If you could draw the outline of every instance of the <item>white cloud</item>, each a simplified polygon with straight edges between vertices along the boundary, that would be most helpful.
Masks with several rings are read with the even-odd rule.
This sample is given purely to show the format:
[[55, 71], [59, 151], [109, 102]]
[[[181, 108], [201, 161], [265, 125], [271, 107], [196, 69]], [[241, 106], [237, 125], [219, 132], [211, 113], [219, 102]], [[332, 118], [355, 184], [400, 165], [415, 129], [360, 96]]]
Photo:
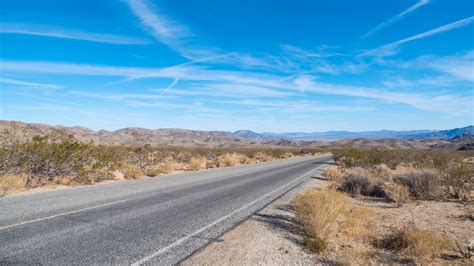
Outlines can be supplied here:
[[454, 55], [450, 56], [438, 56], [432, 55], [426, 56], [422, 56], [414, 60], [406, 62], [395, 62], [396, 65], [406, 68], [432, 69], [442, 73], [447, 74], [453, 79], [457, 79], [459, 81], [466, 81], [470, 82], [474, 81], [474, 50], [471, 50], [463, 54]]
[[157, 7], [146, 0], [128, 0], [128, 5], [133, 13], [140, 21], [140, 22], [147, 31], [159, 41], [176, 51], [186, 58], [191, 59], [213, 58], [221, 52], [217, 49], [195, 47], [192, 42], [194, 35], [187, 27], [183, 26], [168, 18], [164, 14], [160, 13]]
[[163, 90], [158, 94], [156, 99], [160, 98], [163, 95], [177, 84], [179, 80], [179, 78], [175, 78], [175, 80], [174, 78], [171, 84], [170, 84]]
[[52, 89], [57, 89], [62, 87], [62, 86], [54, 84], [35, 83], [21, 80], [14, 79], [6, 77], [0, 77], [0, 83], [16, 85], [23, 86], [39, 88]]
[[31, 35], [51, 37], [58, 38], [79, 40], [103, 43], [116, 44], [126, 44], [130, 45], [143, 44], [148, 44], [149, 41], [137, 38], [107, 34], [86, 32], [55, 27], [50, 26], [38, 25], [17, 24], [5, 23], [0, 24], [0, 33], [5, 34], [18, 34]]
[[361, 54], [361, 56], [371, 56], [382, 57], [389, 56], [393, 55], [397, 53], [396, 49], [402, 44], [416, 40], [425, 38], [434, 35], [447, 31], [461, 27], [465, 26], [473, 22], [474, 22], [474, 16], [472, 16], [467, 18], [453, 22], [431, 30], [406, 38], [384, 45], [374, 49], [369, 50]]
[[[238, 98], [253, 97], [257, 98], [270, 97], [276, 98], [290, 96], [295, 93], [324, 94], [366, 98], [410, 105], [421, 110], [440, 112], [453, 112], [463, 108], [469, 109], [469, 98], [452, 95], [429, 95], [418, 93], [401, 93], [389, 91], [386, 87], [376, 88], [344, 85], [327, 83], [316, 81], [313, 76], [305, 75], [285, 79], [279, 75], [267, 74], [259, 72], [243, 71], [217, 70], [190, 65], [161, 68], [140, 68], [105, 66], [98, 66], [71, 64], [62, 64], [47, 62], [29, 62], [7, 61], [0, 64], [2, 71], [66, 74], [85, 75], [119, 76], [137, 78], [168, 78], [189, 81], [197, 81], [197, 83], [187, 85], [193, 93], [211, 96], [215, 95]], [[186, 95], [190, 91], [180, 90], [174, 90], [172, 95]], [[461, 75], [468, 74], [454, 67], [451, 71]]]
[[429, 0], [420, 0], [420, 1], [411, 6], [407, 9], [393, 17], [388, 20], [384, 22], [383, 22], [370, 30], [361, 37], [363, 38], [367, 38], [371, 36], [377, 32], [394, 23], [402, 18], [406, 15], [425, 5], [429, 3]]
[[421, 94], [392, 92], [374, 88], [334, 84], [317, 82], [310, 76], [301, 76], [294, 80], [294, 82], [300, 89], [306, 92], [314, 92], [332, 95], [337, 95], [355, 97], [360, 97], [381, 100], [396, 103], [406, 104], [421, 110], [448, 113], [458, 112], [460, 109], [469, 110], [471, 107], [472, 97], [466, 97], [450, 95], [444, 95], [430, 96]]

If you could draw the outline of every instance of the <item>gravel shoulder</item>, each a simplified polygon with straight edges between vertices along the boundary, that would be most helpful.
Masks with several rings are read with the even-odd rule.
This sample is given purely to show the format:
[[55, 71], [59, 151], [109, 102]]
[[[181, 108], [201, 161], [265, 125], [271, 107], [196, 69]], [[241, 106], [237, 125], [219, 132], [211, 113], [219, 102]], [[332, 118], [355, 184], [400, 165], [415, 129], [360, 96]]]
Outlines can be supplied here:
[[324, 180], [321, 175], [323, 168], [313, 174], [311, 178], [308, 179], [297, 187], [276, 200], [262, 209], [203, 249], [197, 252], [182, 262], [182, 265], [305, 265], [317, 263], [321, 261], [317, 257], [306, 252], [301, 245], [301, 233], [291, 203], [292, 199], [307, 188], [327, 186], [329, 182]]

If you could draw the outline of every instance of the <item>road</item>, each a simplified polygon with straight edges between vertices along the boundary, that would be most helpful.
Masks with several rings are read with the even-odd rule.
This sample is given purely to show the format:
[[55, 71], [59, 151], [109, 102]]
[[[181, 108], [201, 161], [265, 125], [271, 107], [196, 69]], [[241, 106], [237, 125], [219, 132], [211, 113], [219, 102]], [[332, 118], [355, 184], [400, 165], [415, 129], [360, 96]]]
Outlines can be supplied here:
[[184, 173], [138, 180], [130, 180], [37, 193], [0, 199], [0, 264], [53, 264], [57, 265], [72, 264], [155, 264], [166, 265], [178, 263], [200, 248], [213, 241], [218, 241], [218, 237], [255, 212], [308, 178], [316, 171], [323, 168], [331, 159], [330, 155], [315, 157], [302, 157], [265, 163]]

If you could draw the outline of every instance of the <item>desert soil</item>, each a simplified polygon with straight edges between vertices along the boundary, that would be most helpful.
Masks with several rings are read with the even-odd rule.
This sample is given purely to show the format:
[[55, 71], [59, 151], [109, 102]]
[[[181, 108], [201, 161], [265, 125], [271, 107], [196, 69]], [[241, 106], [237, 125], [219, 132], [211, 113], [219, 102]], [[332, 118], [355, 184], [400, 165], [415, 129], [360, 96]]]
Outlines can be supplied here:
[[[302, 244], [303, 233], [294, 213], [291, 202], [295, 196], [308, 188], [329, 186], [331, 183], [327, 181], [318, 173], [288, 193], [255, 214], [245, 221], [184, 261], [182, 265], [298, 265], [331, 264], [420, 264], [415, 260], [402, 254], [395, 254], [374, 248], [370, 241], [390, 232], [394, 228], [414, 223], [417, 228], [428, 229], [444, 235], [461, 243], [474, 239], [474, 222], [466, 218], [463, 205], [457, 202], [438, 202], [420, 201], [407, 203], [402, 207], [396, 208], [393, 203], [384, 200], [369, 198], [353, 199], [353, 203], [359, 205], [367, 207], [373, 212], [373, 217], [367, 217], [368, 221], [367, 228], [371, 232], [369, 237], [348, 237], [344, 232], [344, 228], [336, 226], [327, 251], [319, 255], [310, 254], [304, 248]], [[453, 249], [445, 254], [441, 258], [430, 262], [430, 265], [458, 264], [471, 265], [474, 261], [461, 260]]]

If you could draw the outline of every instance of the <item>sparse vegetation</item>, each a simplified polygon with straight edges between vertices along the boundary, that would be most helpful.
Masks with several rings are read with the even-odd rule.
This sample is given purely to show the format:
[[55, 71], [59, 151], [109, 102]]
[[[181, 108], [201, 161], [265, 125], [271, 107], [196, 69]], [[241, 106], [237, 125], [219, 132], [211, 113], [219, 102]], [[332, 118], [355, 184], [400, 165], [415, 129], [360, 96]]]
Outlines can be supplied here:
[[[472, 239], [471, 225], [465, 223], [472, 223], [472, 199], [474, 184], [474, 151], [420, 150], [341, 149], [332, 151], [338, 166], [328, 167], [324, 175], [330, 182], [328, 186], [353, 198], [347, 201], [346, 208], [352, 211], [337, 211], [338, 201], [334, 200], [333, 206], [312, 194], [328, 192], [306, 192], [297, 198], [295, 202], [297, 215], [304, 224], [305, 232], [303, 242], [306, 249], [314, 253], [326, 252], [324, 256], [336, 256], [334, 262], [345, 264], [402, 264], [446, 263], [446, 259], [456, 260], [471, 263], [473, 247], [472, 240], [462, 244], [465, 240]], [[328, 220], [317, 219], [320, 212], [328, 212], [328, 218], [333, 217], [331, 211], [341, 214], [337, 218]], [[328, 221], [326, 227], [317, 226], [316, 221]], [[314, 215], [309, 217], [307, 209], [313, 209]], [[448, 207], [450, 214], [443, 214]], [[390, 207], [392, 201], [397, 208]], [[423, 226], [417, 227], [419, 221]], [[348, 197], [339, 192], [342, 197]]]
[[407, 169], [399, 174], [395, 175], [393, 179], [396, 183], [407, 186], [409, 188], [410, 194], [413, 198], [427, 200], [433, 200], [438, 199], [442, 197], [441, 178], [440, 174], [436, 171], [431, 169]]
[[287, 158], [298, 155], [310, 155], [319, 151], [298, 149], [249, 148], [195, 148], [173, 147], [153, 147], [149, 145], [137, 146], [129, 146], [97, 145], [92, 142], [85, 143], [76, 141], [73, 136], [66, 135], [58, 129], [52, 137], [40, 136], [35, 136], [31, 140], [20, 142], [16, 136], [18, 133], [14, 127], [12, 130], [6, 130], [0, 134], [0, 195], [4, 195], [12, 191], [27, 187], [30, 188], [53, 184], [71, 185], [78, 184], [89, 184], [110, 179], [134, 179], [171, 173], [178, 171], [198, 170], [208, 168], [233, 166], [237, 164], [243, 164], [263, 162], [275, 159]]
[[350, 199], [342, 193], [332, 190], [324, 190], [310, 189], [297, 197], [294, 202], [296, 213], [304, 228], [306, 235], [303, 239], [306, 249], [311, 252], [316, 253], [323, 252], [328, 246], [329, 237], [334, 233], [335, 226], [340, 222], [344, 224], [344, 234], [355, 236], [366, 235], [367, 231], [365, 219], [367, 215], [374, 215], [366, 208], [356, 206], [350, 203]]
[[[469, 198], [470, 193], [474, 188], [474, 165], [471, 159], [474, 155], [474, 151], [423, 150], [392, 150], [370, 149], [338, 149], [332, 151], [335, 159], [341, 167], [338, 171], [349, 174], [357, 170], [356, 174], [352, 173], [351, 180], [358, 183], [353, 184], [359, 186], [363, 193], [369, 191], [360, 185], [370, 186], [368, 181], [373, 180], [377, 180], [381, 182], [385, 182], [389, 181], [404, 185], [409, 188], [411, 196], [417, 199], [427, 199], [434, 200], [444, 198], [449, 198], [464, 199]], [[340, 179], [337, 183], [341, 184]]]
[[412, 227], [408, 227], [404, 226], [404, 227], [393, 229], [391, 233], [376, 241], [375, 244], [378, 248], [381, 248], [399, 253], [407, 254], [415, 257], [423, 261], [433, 259], [439, 257], [444, 252], [452, 247], [451, 241], [445, 237], [429, 230]]
[[335, 191], [328, 190], [326, 191], [321, 191], [314, 189], [310, 189], [295, 199], [295, 205], [296, 213], [303, 223], [306, 231], [309, 237], [325, 239], [328, 235], [334, 222], [341, 216], [347, 213], [349, 209], [349, 199], [342, 194]]
[[391, 200], [396, 203], [397, 207], [402, 207], [406, 202], [410, 200], [410, 195], [408, 187], [404, 185], [395, 183], [387, 183], [384, 188], [384, 192], [387, 198]]

